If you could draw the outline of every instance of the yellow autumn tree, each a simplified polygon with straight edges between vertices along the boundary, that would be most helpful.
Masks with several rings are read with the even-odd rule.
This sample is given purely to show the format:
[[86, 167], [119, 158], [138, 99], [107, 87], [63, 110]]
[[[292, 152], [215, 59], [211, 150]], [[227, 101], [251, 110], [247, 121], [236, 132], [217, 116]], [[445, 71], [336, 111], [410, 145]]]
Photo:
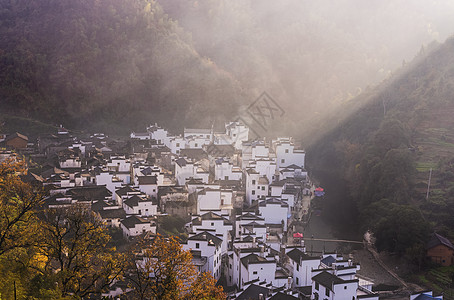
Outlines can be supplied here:
[[40, 193], [34, 190], [32, 186], [24, 182], [19, 178], [18, 174], [27, 172], [22, 162], [7, 161], [0, 164], [0, 257], [12, 250], [18, 248], [25, 248], [33, 245], [36, 240], [37, 227], [38, 221], [34, 210], [42, 203], [42, 197]]
[[176, 237], [165, 238], [157, 234], [155, 239], [149, 244], [142, 243], [138, 246], [140, 250], [132, 254], [131, 259], [130, 271], [127, 277], [130, 282], [135, 294], [135, 299], [180, 299], [184, 300], [207, 299], [226, 299], [222, 287], [217, 287], [214, 278], [208, 273], [199, 274], [196, 268], [192, 262], [192, 256], [190, 252], [183, 250], [181, 245]]
[[72, 295], [82, 298], [86, 298], [92, 295], [100, 295], [102, 289], [107, 287], [121, 277], [125, 265], [121, 254], [108, 244], [110, 239], [107, 230], [100, 219], [98, 219], [91, 209], [81, 205], [72, 205], [72, 206], [45, 210], [41, 226], [43, 233], [43, 239], [39, 245], [40, 252], [47, 258], [47, 262], [44, 273], [48, 280], [53, 281], [62, 297]]

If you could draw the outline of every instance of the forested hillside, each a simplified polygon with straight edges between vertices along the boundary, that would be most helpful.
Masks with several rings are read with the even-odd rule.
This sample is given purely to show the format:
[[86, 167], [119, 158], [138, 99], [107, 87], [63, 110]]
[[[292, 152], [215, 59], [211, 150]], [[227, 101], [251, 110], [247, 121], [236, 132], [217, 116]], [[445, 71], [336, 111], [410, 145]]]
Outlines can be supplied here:
[[158, 122], [168, 128], [181, 130], [183, 124], [194, 127], [211, 125], [214, 121], [221, 126], [224, 120], [233, 118], [264, 91], [268, 92], [285, 111], [285, 122], [276, 122], [275, 131], [312, 138], [319, 130], [328, 112], [335, 111], [367, 87], [385, 79], [405, 59], [410, 61], [421, 46], [434, 40], [443, 41], [454, 26], [452, 1], [379, 1], [343, 0], [334, 2], [329, 0], [313, 1], [286, 0], [282, 1], [220, 0], [197, 1], [177, 0], [75, 0], [12, 1], [0, 0], [0, 112], [37, 119], [54, 124], [62, 123], [67, 127], [123, 133], [142, 128], [151, 122]]
[[[324, 205], [327, 215], [335, 222], [350, 224], [350, 229], [355, 228], [361, 233], [368, 229], [372, 230], [377, 238], [377, 247], [381, 250], [387, 250], [420, 258], [429, 233], [433, 230], [454, 239], [454, 225], [452, 217], [454, 213], [454, 135], [452, 131], [454, 125], [454, 38], [450, 38], [442, 45], [432, 50], [422, 49], [415, 61], [403, 67], [396, 75], [373, 90], [368, 91], [356, 100], [367, 104], [359, 108], [349, 110], [356, 110], [353, 114], [313, 146], [308, 152], [308, 161], [319, 179], [326, 184], [327, 194]], [[426, 199], [430, 169], [432, 173], [429, 193]]]
[[216, 118], [223, 120], [233, 116], [243, 97], [240, 85], [231, 75], [219, 68], [208, 59], [202, 57], [194, 50], [190, 34], [186, 32], [165, 14], [159, 4], [153, 1], [139, 0], [112, 1], [100, 0], [72, 1], [68, 0], [16, 1], [0, 0], [0, 90], [1, 112], [39, 119], [52, 123], [62, 123], [69, 127], [88, 128], [125, 132], [153, 121], [161, 122], [172, 128], [179, 128], [183, 123], [202, 126], [209, 125]]

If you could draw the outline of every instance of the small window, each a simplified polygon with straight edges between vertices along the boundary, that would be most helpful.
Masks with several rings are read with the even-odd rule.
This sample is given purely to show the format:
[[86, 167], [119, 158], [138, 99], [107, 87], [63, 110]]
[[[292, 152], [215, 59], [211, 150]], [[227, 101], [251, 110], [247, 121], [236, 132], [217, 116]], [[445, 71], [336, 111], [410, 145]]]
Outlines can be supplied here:
[[252, 180], [252, 185], [255, 185], [256, 184], [256, 180]]
[[299, 278], [297, 276], [296, 281], [296, 285], [299, 285]]
[[253, 275], [257, 275], [257, 271], [253, 271]]
[[176, 143], [176, 147], [180, 147], [180, 143]]
[[198, 250], [200, 246], [200, 244], [199, 243], [195, 243], [197, 244], [195, 245]]
[[285, 153], [289, 153], [289, 149], [285, 149]]
[[317, 282], [315, 282], [315, 289], [318, 290], [319, 290], [319, 283]]
[[198, 143], [195, 143], [195, 147], [198, 147]]
[[262, 188], [263, 192], [265, 190], [265, 186], [262, 186], [261, 190]]
[[225, 180], [229, 180], [229, 176], [225, 176], [224, 178]]
[[211, 222], [211, 226], [214, 226], [214, 222]]
[[348, 289], [347, 288], [347, 286], [344, 286], [344, 290]]
[[285, 159], [281, 159], [281, 163], [285, 163]]
[[297, 262], [296, 270], [299, 271], [299, 264]]
[[326, 288], [325, 293], [325, 295], [329, 297], [330, 296], [330, 292], [328, 288]]
[[252, 195], [255, 195], [255, 190], [252, 190]]

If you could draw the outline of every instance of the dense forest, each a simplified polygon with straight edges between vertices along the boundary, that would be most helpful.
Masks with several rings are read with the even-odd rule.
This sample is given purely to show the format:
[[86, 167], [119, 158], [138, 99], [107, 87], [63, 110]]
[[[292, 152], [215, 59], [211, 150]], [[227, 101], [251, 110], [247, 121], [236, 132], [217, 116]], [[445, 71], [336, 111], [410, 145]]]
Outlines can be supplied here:
[[178, 128], [184, 124], [207, 125], [212, 123], [217, 110], [216, 116], [222, 120], [233, 116], [243, 98], [241, 88], [237, 81], [208, 59], [200, 56], [193, 48], [190, 35], [164, 13], [160, 5], [152, 1], [141, 0], [113, 1], [11, 1], [1, 0], [0, 5], [0, 95], [2, 112], [38, 119], [51, 123], [60, 122], [71, 128], [95, 128], [112, 132], [126, 133], [138, 126], [142, 127], [153, 120]]
[[0, 113], [41, 120], [51, 124], [62, 123], [67, 127], [123, 133], [157, 122], [169, 128], [181, 130], [183, 126], [206, 126], [215, 123], [221, 126], [224, 120], [232, 119], [265, 90], [283, 107], [287, 120], [299, 122], [276, 122], [276, 131], [311, 138], [317, 133], [327, 114], [338, 109], [367, 87], [388, 77], [392, 70], [401, 65], [403, 59], [411, 60], [422, 44], [436, 40], [443, 41], [450, 33], [454, 21], [451, 16], [454, 6], [451, 1], [400, 1], [386, 2], [374, 0], [365, 4], [360, 0], [327, 1], [250, 1], [236, 0], [206, 1], [167, 0], [163, 1], [143, 0], [25, 1], [0, 0]]
[[[403, 67], [391, 78], [376, 88], [365, 93], [357, 100], [368, 104], [348, 110], [353, 114], [322, 138], [309, 149], [308, 160], [316, 176], [327, 184], [328, 194], [323, 204], [328, 216], [331, 220], [344, 225], [349, 224], [350, 229], [355, 228], [361, 233], [369, 229], [375, 233], [378, 249], [407, 255], [414, 259], [424, 258], [424, 247], [430, 233], [434, 231], [454, 239], [453, 209], [454, 205], [454, 136], [452, 132], [454, 125], [454, 38], [450, 38], [445, 44], [429, 49], [422, 48], [417, 58], [411, 63]], [[429, 173], [431, 177], [429, 186]]]

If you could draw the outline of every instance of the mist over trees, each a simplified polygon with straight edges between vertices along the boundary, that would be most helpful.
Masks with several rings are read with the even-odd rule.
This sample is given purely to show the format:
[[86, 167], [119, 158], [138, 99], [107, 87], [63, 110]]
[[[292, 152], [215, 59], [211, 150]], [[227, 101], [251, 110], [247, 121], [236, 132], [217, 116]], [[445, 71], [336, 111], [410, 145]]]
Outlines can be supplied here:
[[384, 79], [405, 60], [411, 60], [421, 46], [434, 40], [443, 41], [450, 33], [453, 23], [454, 4], [449, 1], [369, 1], [365, 3], [359, 0], [327, 1], [190, 1], [172, 0], [166, 1], [128, 0], [119, 2], [110, 0], [64, 1], [49, 0], [36, 2], [1, 0], [0, 5], [0, 79], [1, 112], [39, 119], [48, 122], [60, 122], [72, 127], [97, 129], [125, 133], [154, 121], [178, 130], [183, 126], [206, 126], [233, 118], [265, 90], [286, 110], [286, 119], [299, 122], [279, 122], [278, 129], [300, 134], [302, 125], [306, 137], [318, 130], [328, 111], [334, 111], [370, 85]]

